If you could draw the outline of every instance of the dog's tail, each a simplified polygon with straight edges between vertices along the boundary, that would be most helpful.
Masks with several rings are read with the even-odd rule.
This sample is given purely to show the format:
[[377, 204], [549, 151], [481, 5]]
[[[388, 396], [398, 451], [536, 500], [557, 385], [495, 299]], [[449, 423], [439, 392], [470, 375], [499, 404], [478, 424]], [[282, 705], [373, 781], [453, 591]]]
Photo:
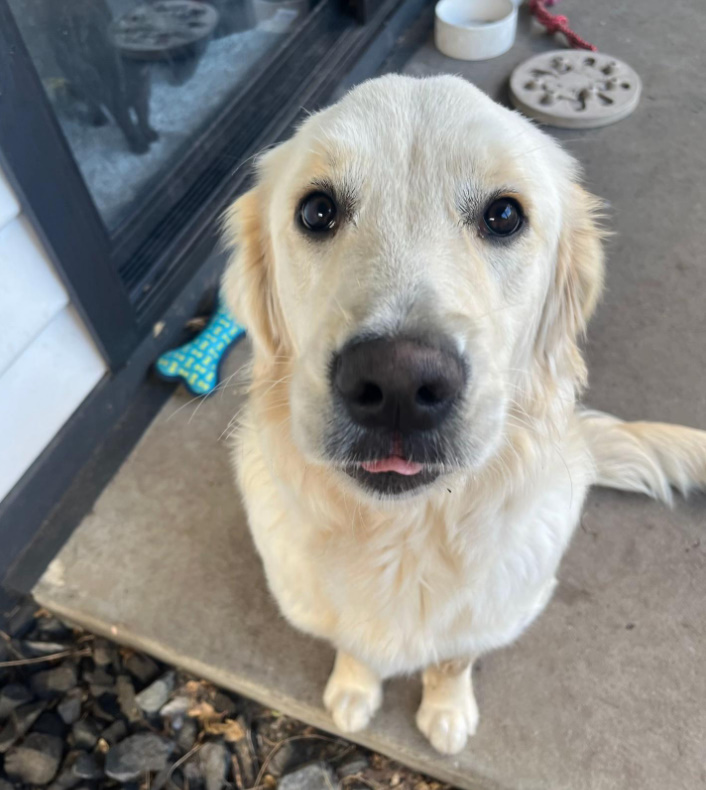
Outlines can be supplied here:
[[584, 434], [595, 463], [597, 475], [596, 484], [626, 491], [642, 493], [671, 504], [673, 487], [685, 495], [692, 489], [706, 489], [706, 432], [675, 425], [646, 422], [625, 422], [601, 412], [583, 411], [579, 415]]

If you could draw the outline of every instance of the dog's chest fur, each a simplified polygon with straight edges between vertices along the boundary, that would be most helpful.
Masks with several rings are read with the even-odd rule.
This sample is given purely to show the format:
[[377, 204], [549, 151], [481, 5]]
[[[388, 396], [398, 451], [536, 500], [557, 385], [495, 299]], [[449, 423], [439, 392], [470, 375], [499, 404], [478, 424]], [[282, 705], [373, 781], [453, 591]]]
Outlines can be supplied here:
[[260, 431], [244, 430], [239, 441], [239, 477], [255, 542], [264, 562], [269, 585], [286, 617], [296, 626], [360, 657], [383, 676], [412, 671], [436, 661], [479, 653], [511, 642], [543, 609], [554, 587], [556, 569], [580, 514], [589, 476], [581, 446], [541, 446], [535, 441], [532, 448], [533, 471], [510, 492], [501, 473], [489, 473], [481, 480], [458, 479], [422, 500], [403, 500], [385, 508], [369, 508], [332, 491], [332, 481], [307, 465], [277, 433], [269, 437]]

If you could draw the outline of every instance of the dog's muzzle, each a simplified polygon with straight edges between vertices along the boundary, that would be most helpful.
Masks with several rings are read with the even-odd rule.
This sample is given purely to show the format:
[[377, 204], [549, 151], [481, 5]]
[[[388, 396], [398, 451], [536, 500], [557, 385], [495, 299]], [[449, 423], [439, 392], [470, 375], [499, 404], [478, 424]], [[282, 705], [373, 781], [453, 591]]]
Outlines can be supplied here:
[[353, 453], [355, 460], [347, 468], [348, 473], [366, 487], [383, 494], [405, 493], [433, 481], [438, 475], [432, 464], [444, 461], [438, 457], [438, 438], [464, 391], [467, 379], [466, 365], [446, 338], [418, 340], [406, 337], [388, 338], [377, 337], [350, 342], [334, 359], [332, 369], [332, 387], [337, 405], [357, 431], [358, 437]]

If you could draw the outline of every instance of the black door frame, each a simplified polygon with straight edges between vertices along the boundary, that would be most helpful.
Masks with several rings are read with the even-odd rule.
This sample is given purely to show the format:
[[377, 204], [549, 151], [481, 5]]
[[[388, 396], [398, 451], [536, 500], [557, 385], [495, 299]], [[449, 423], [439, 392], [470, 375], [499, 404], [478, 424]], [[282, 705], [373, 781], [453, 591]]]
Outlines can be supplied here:
[[121, 365], [137, 342], [137, 334], [132, 307], [115, 270], [109, 265], [101, 232], [101, 222], [70, 151], [5, 0], [0, 0], [0, 155], [3, 167], [54, 264], [63, 277], [72, 299], [104, 357], [113, 365]]

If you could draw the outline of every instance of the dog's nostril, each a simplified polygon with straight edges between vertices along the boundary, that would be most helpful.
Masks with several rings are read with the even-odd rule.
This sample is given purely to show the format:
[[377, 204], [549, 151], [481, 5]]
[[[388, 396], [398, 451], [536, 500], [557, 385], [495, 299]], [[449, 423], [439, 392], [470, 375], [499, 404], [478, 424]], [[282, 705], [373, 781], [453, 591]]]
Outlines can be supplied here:
[[418, 404], [424, 406], [435, 406], [442, 400], [434, 389], [428, 385], [424, 385], [417, 390], [415, 398]]
[[364, 382], [362, 389], [357, 399], [360, 406], [364, 406], [371, 407], [380, 405], [382, 402], [384, 397], [381, 388], [377, 385], [371, 382]]

